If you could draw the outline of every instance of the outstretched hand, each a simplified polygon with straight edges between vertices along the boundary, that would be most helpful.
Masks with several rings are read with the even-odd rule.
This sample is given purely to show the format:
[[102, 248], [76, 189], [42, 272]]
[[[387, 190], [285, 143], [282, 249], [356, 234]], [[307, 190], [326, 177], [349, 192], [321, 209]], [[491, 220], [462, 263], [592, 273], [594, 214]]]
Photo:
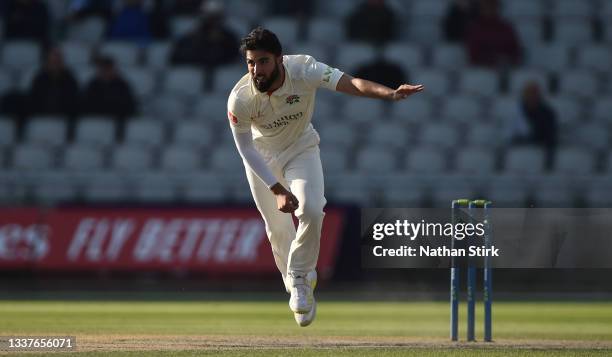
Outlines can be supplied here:
[[396, 101], [402, 100], [415, 93], [422, 91], [425, 87], [422, 85], [416, 85], [402, 84], [393, 92], [391, 100]]

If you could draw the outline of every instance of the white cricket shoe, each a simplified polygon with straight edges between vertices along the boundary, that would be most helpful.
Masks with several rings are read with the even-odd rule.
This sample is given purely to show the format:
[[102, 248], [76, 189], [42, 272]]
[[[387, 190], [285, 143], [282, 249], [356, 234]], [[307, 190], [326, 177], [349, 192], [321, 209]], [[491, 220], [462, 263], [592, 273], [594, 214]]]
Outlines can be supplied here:
[[313, 270], [306, 275], [294, 272], [290, 272], [288, 275], [291, 297], [289, 301], [289, 308], [295, 313], [302, 314], [306, 314], [311, 311], [314, 302], [313, 291], [316, 286], [317, 280], [316, 271]]
[[316, 316], [316, 301], [313, 297], [313, 304], [311, 310], [307, 313], [306, 314], [294, 313], [294, 316], [295, 320], [300, 327], [305, 327], [310, 325], [314, 320]]

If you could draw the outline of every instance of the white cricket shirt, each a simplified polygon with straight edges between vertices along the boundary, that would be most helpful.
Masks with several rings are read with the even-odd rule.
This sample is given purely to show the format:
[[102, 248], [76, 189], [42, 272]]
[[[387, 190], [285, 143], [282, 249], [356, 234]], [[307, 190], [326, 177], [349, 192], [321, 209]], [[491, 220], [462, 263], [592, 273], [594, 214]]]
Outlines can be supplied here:
[[251, 131], [254, 143], [257, 148], [269, 152], [281, 152], [299, 139], [306, 131], [313, 130], [311, 122], [314, 106], [316, 90], [321, 87], [336, 91], [336, 86], [343, 73], [339, 70], [317, 61], [313, 57], [306, 55], [286, 55], [282, 57], [285, 70], [285, 78], [282, 86], [270, 94], [260, 92], [255, 86], [249, 73], [243, 76], [232, 89], [228, 101], [228, 118], [233, 129], [237, 133], [245, 133]]

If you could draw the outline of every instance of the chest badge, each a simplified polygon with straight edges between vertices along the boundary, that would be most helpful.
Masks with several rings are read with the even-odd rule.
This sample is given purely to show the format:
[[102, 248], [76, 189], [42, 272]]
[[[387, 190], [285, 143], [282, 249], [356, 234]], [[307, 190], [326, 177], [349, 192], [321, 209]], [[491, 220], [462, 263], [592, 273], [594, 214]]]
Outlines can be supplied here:
[[291, 95], [286, 98], [286, 103], [291, 105], [292, 104], [300, 102], [300, 97], [297, 95]]

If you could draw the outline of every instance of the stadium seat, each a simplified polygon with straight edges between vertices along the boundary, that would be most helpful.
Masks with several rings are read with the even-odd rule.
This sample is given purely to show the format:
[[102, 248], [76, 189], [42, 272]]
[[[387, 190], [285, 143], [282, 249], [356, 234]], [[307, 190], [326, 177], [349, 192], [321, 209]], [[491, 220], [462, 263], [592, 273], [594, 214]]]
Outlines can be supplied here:
[[228, 92], [223, 95], [210, 94], [199, 98], [193, 107], [193, 117], [199, 120], [205, 120], [209, 122], [214, 122], [218, 123], [227, 118], [227, 104], [229, 92]]
[[164, 145], [165, 129], [163, 123], [154, 120], [142, 118], [144, 119], [132, 120], [127, 122], [126, 125], [125, 139], [124, 140], [126, 144], [137, 146], [142, 146], [150, 148]]
[[320, 100], [315, 103], [315, 106], [313, 116], [313, 120], [316, 126], [320, 121], [335, 120], [337, 113], [337, 106], [328, 101]]
[[66, 141], [67, 131], [67, 125], [66, 120], [60, 117], [46, 116], [32, 117], [27, 123], [25, 131], [25, 138], [26, 142], [37, 145], [55, 147], [62, 145]]
[[610, 139], [608, 131], [604, 126], [594, 123], [585, 125], [578, 128], [575, 133], [572, 133], [572, 141], [581, 146], [595, 150], [609, 150]]
[[489, 148], [481, 147], [469, 147], [461, 150], [458, 154], [455, 161], [455, 172], [468, 175], [475, 175], [490, 174], [495, 171], [495, 152]]
[[171, 24], [170, 24], [172, 36], [173, 38], [177, 39], [187, 34], [195, 29], [198, 23], [198, 16], [176, 16], [171, 19]]
[[502, 9], [503, 14], [513, 20], [523, 18], [540, 19], [544, 14], [544, 10], [543, 2], [536, 0], [513, 0], [504, 2]]
[[555, 43], [553, 44], [543, 44], [536, 46], [529, 47], [527, 50], [526, 59], [527, 65], [532, 68], [548, 72], [561, 72], [570, 68], [570, 49], [565, 43]]
[[370, 146], [381, 148], [385, 148], [398, 149], [406, 147], [410, 143], [408, 134], [403, 124], [399, 121], [389, 122], [391, 121], [386, 121], [374, 124], [372, 128], [368, 131], [367, 138]]
[[19, 90], [27, 93], [30, 89], [35, 77], [38, 73], [40, 69], [36, 67], [31, 67], [33, 68], [28, 68], [21, 71], [14, 70], [18, 77], [18, 81], [17, 85]]
[[244, 36], [250, 32], [251, 28], [250, 24], [248, 20], [230, 13], [226, 13], [227, 17], [225, 19], [225, 25], [239, 38]]
[[612, 206], [612, 187], [608, 186], [594, 186], [592, 187], [587, 187], [586, 190], [585, 197], [586, 203], [588, 207], [597, 208], [608, 208]]
[[248, 73], [247, 65], [240, 64], [236, 64], [230, 66], [218, 68], [215, 73], [214, 82], [214, 89], [215, 93], [224, 93], [226, 97], [233, 88], [242, 77]]
[[181, 144], [177, 145], [166, 146], [162, 151], [160, 165], [162, 169], [170, 173], [180, 173], [193, 172], [201, 168], [202, 164], [199, 149]]
[[583, 70], [579, 71], [564, 72], [562, 76], [560, 76], [559, 83], [560, 94], [578, 97], [576, 98], [589, 99], [595, 97], [599, 92], [599, 86], [597, 77], [593, 73]]
[[255, 23], [261, 19], [264, 15], [266, 7], [256, 3], [250, 0], [229, 0], [223, 2], [225, 9], [225, 13], [238, 17], [249, 23]]
[[343, 150], [342, 147], [332, 146], [322, 146], [321, 149], [321, 155], [320, 153], [324, 173], [342, 173], [347, 171], [349, 166], [346, 150]]
[[66, 177], [45, 177], [43, 176], [35, 183], [32, 191], [34, 201], [39, 204], [53, 204], [64, 203], [72, 201], [77, 197], [78, 192], [77, 187], [71, 184]]
[[196, 150], [200, 150], [206, 147], [210, 147], [214, 141], [213, 130], [200, 120], [190, 121], [179, 122], [176, 124], [172, 141], [174, 145], [178, 145], [192, 148]]
[[546, 99], [552, 107], [556, 114], [559, 121], [563, 124], [570, 124], [579, 123], [583, 116], [583, 111], [581, 107], [580, 101], [573, 96], [559, 96], [555, 97], [546, 98]]
[[185, 98], [174, 95], [158, 95], [155, 100], [143, 102], [142, 109], [143, 114], [165, 121], [174, 121], [183, 119], [185, 117], [190, 106], [186, 102]]
[[493, 118], [497, 120], [502, 119], [502, 120], [513, 119], [519, 114], [520, 97], [516, 96], [499, 96], [492, 101], [490, 109], [490, 114]]
[[170, 53], [172, 46], [170, 42], [157, 41], [148, 46], [147, 51], [147, 64], [150, 68], [159, 69], [163, 69], [170, 65], [169, 61]]
[[355, 97], [350, 97], [346, 99], [345, 105], [344, 116], [347, 121], [355, 123], [369, 123], [376, 122], [382, 119], [384, 115], [383, 109], [384, 102], [381, 101], [369, 100], [365, 98]]
[[219, 147], [212, 153], [210, 165], [210, 168], [214, 170], [219, 170], [216, 172], [224, 173], [241, 174], [244, 172], [244, 168], [243, 163], [236, 149], [231, 147]]
[[405, 100], [392, 103], [391, 110], [391, 117], [400, 122], [426, 122], [432, 119], [434, 110], [433, 104], [431, 100], [424, 96], [418, 95]]
[[579, 147], [575, 147], [571, 148], [561, 148], [556, 155], [555, 164], [555, 173], [565, 175], [584, 175], [582, 176], [590, 175], [594, 172], [595, 166], [595, 155], [589, 151]]
[[459, 142], [459, 135], [456, 127], [445, 123], [428, 123], [423, 126], [419, 137], [421, 146], [442, 149], [453, 149]]
[[0, 148], [5, 147], [9, 147], [16, 143], [17, 140], [15, 123], [12, 119], [5, 117], [0, 117]]
[[450, 207], [452, 201], [459, 198], [464, 197], [474, 197], [476, 193], [474, 189], [471, 185], [463, 183], [459, 183], [451, 185], [434, 185], [432, 192], [432, 202], [435, 208], [445, 208]]
[[133, 190], [128, 186], [127, 182], [116, 174], [108, 173], [99, 173], [101, 174], [94, 175], [90, 181], [86, 182], [83, 192], [83, 198], [88, 202], [100, 203], [101, 202], [119, 202], [128, 200], [132, 194]]
[[128, 68], [124, 68], [122, 71], [123, 77], [127, 80], [131, 87], [134, 93], [142, 100], [146, 100], [155, 93], [156, 81], [156, 73], [152, 71], [142, 67], [132, 67]]
[[530, 81], [536, 81], [539, 85], [542, 93], [546, 95], [549, 91], [549, 80], [547, 75], [538, 70], [534, 69], [519, 69], [521, 70], [516, 70], [510, 73], [510, 92], [509, 94], [517, 96], [520, 95], [526, 83]]
[[593, 1], [575, 0], [555, 0], [552, 4], [552, 14], [556, 21], [561, 21], [574, 18], [590, 18], [594, 13], [593, 5]]
[[[317, 61], [329, 64], [331, 65], [331, 61], [332, 59], [330, 53], [333, 52], [329, 50], [327, 46], [321, 43], [317, 43], [313, 41], [307, 42], [300, 42], [291, 48], [292, 54], [302, 54], [309, 55], [315, 58]], [[246, 74], [246, 66], [244, 71]]]
[[355, 164], [356, 164], [356, 170], [363, 173], [374, 172], [386, 172], [390, 173], [397, 170], [397, 164], [395, 154], [392, 149], [369, 145], [357, 153]]
[[[226, 193], [224, 189], [218, 185], [221, 180], [218, 175], [207, 172], [203, 173], [200, 173], [196, 175], [190, 175], [185, 183], [181, 197], [182, 200], [192, 203], [200, 203], [221, 202], [226, 199]], [[246, 186], [245, 189], [249, 190]]]
[[76, 131], [76, 136], [75, 140], [78, 144], [97, 147], [104, 147], [112, 145], [115, 140], [116, 129], [114, 120], [110, 117], [90, 116], [81, 117], [77, 122]]
[[285, 47], [298, 42], [299, 36], [299, 32], [298, 23], [295, 19], [288, 17], [272, 17], [264, 19], [263, 23], [263, 27], [268, 29], [276, 34], [280, 41]]
[[99, 17], [89, 17], [72, 23], [68, 26], [67, 39], [71, 41], [81, 42], [91, 44], [95, 44], [101, 41], [105, 31], [105, 21]]
[[407, 37], [410, 42], [426, 45], [433, 43], [441, 43], [443, 38], [442, 29], [439, 23], [429, 18], [420, 18], [415, 16], [411, 16], [412, 19], [399, 28], [408, 31]]
[[75, 78], [80, 88], [85, 89], [94, 76], [96, 71], [94, 65], [79, 65], [72, 68]]
[[100, 54], [108, 56], [114, 59], [115, 63], [119, 66], [134, 66], [138, 63], [140, 51], [138, 47], [133, 43], [129, 42], [117, 41], [110, 41], [102, 44], [99, 50]]
[[386, 59], [396, 63], [404, 70], [407, 75], [413, 72], [415, 68], [419, 68], [424, 65], [425, 56], [420, 46], [404, 44], [402, 43], [391, 43], [384, 49], [384, 56]]
[[449, 1], [417, 1], [412, 3], [411, 12], [411, 16], [419, 18], [429, 18], [430, 20], [442, 18], [446, 13], [449, 5]]
[[179, 67], [174, 67], [166, 71], [163, 81], [163, 90], [164, 94], [171, 95], [193, 98], [201, 94], [203, 90], [203, 74], [199, 67], [184, 66]]
[[437, 174], [444, 173], [447, 168], [445, 157], [436, 149], [430, 148], [417, 148], [415, 149], [408, 149], [404, 158], [404, 171], [411, 174]]
[[529, 189], [521, 182], [513, 179], [511, 180], [493, 180], [489, 186], [485, 195], [488, 199], [492, 201], [495, 207], [508, 208], [524, 208], [529, 194]]
[[612, 101], [606, 96], [602, 96], [595, 100], [593, 107], [592, 117], [596, 120], [609, 125], [612, 124]]
[[2, 95], [6, 92], [14, 87], [14, 82], [11, 74], [10, 71], [6, 71], [2, 68], [0, 68], [0, 95]]
[[506, 152], [504, 169], [506, 173], [521, 175], [524, 174], [542, 174], [544, 167], [544, 153], [540, 148], [532, 147], [513, 147]]
[[336, 62], [342, 66], [341, 70], [351, 73], [359, 66], [363, 64], [368, 63], [374, 60], [376, 56], [376, 51], [372, 46], [361, 43], [355, 43], [347, 42], [338, 45]]
[[72, 68], [77, 67], [87, 66], [91, 63], [92, 55], [91, 49], [89, 45], [81, 42], [76, 42], [68, 41], [61, 44], [61, 48], [63, 55], [64, 61], [67, 65]]
[[308, 40], [313, 43], [329, 45], [336, 45], [345, 41], [343, 24], [340, 22], [333, 19], [327, 18], [316, 17], [309, 22], [308, 31]]
[[357, 4], [351, 0], [339, 0], [330, 2], [318, 0], [318, 4], [314, 7], [318, 10], [320, 17], [343, 18], [345, 17], [353, 11]]
[[[451, 80], [449, 74], [442, 70], [438, 69], [431, 70], [420, 70], [415, 73], [411, 74], [411, 81], [414, 83], [425, 85], [426, 90], [418, 95], [420, 96], [434, 96], [443, 97], [450, 93], [452, 88], [451, 85]], [[412, 97], [409, 101], [413, 99]]]
[[75, 144], [77, 145], [72, 145], [65, 149], [63, 159], [63, 167], [68, 170], [73, 171], [79, 171], [98, 170], [103, 168], [104, 164], [104, 159], [102, 151], [94, 147]]
[[555, 41], [567, 44], [573, 46], [589, 44], [593, 41], [593, 31], [590, 19], [573, 19], [571, 20], [561, 20], [556, 22], [555, 29]]
[[595, 71], [601, 73], [606, 73], [611, 70], [610, 63], [612, 63], [612, 51], [609, 47], [602, 45], [586, 45], [579, 48], [577, 52], [577, 64], [580, 69]]
[[432, 55], [433, 55], [433, 66], [438, 69], [442, 69], [452, 71], [459, 71], [467, 65], [467, 55], [463, 47], [459, 45], [446, 44], [434, 47]]
[[476, 95], [482, 97], [489, 97], [494, 96], [498, 93], [500, 88], [499, 83], [499, 77], [496, 71], [487, 69], [469, 69], [461, 72], [460, 71], [459, 90], [461, 94]]
[[134, 197], [138, 202], [147, 203], [169, 203], [174, 201], [178, 198], [177, 190], [174, 184], [167, 175], [155, 173], [156, 172], [150, 172], [145, 174], [138, 180], [138, 184], [134, 188]]
[[21, 144], [14, 148], [13, 153], [13, 168], [17, 170], [33, 171], [50, 169], [53, 167], [55, 159], [53, 151], [44, 147], [26, 144]]
[[445, 102], [442, 108], [442, 118], [449, 119], [455, 122], [463, 122], [472, 123], [481, 120], [483, 116], [483, 107], [479, 99], [468, 95], [458, 95], [449, 97]]
[[469, 130], [467, 136], [467, 145], [471, 147], [477, 147], [488, 148], [490, 151], [498, 147], [503, 143], [500, 139], [500, 134], [501, 130], [492, 124], [475, 123], [469, 126]]
[[111, 158], [111, 165], [114, 170], [121, 172], [133, 172], [135, 173], [147, 170], [153, 166], [153, 160], [152, 153], [145, 148], [139, 146], [125, 145], [114, 147]]
[[535, 206], [539, 208], [569, 208], [574, 207], [574, 197], [573, 193], [569, 188], [562, 185], [552, 185], [546, 182], [543, 182], [536, 185], [536, 189], [533, 190], [533, 197], [535, 201]]
[[521, 44], [525, 47], [534, 47], [542, 45], [544, 32], [543, 29], [542, 20], [538, 18], [519, 18], [514, 21], [514, 28]]
[[353, 146], [356, 142], [358, 133], [354, 130], [347, 130], [347, 124], [343, 123], [331, 122], [324, 125], [317, 126], [320, 128], [319, 132], [321, 139], [321, 145], [330, 146], [338, 146], [342, 148], [349, 148]]
[[39, 66], [41, 57], [41, 53], [39, 47], [35, 42], [25, 41], [11, 41], [3, 44], [2, 49], [2, 53], [1, 64], [11, 70], [18, 70], [37, 69]]

